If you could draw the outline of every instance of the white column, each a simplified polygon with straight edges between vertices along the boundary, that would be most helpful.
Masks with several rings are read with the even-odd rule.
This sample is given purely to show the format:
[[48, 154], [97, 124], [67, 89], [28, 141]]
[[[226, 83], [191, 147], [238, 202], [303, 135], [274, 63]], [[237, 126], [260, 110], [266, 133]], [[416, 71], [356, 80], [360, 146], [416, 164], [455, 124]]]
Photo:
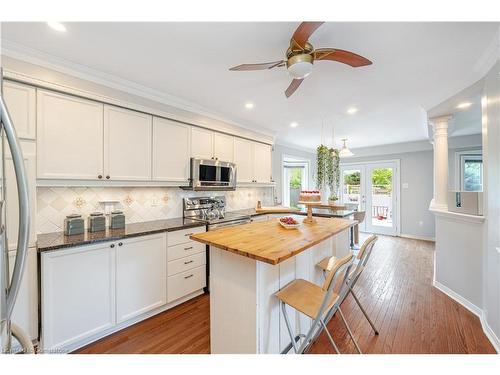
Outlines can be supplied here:
[[448, 115], [429, 119], [433, 129], [434, 166], [434, 195], [430, 207], [432, 209], [443, 210], [447, 211], [448, 209], [447, 203], [448, 187], [448, 130], [449, 122], [452, 116]]

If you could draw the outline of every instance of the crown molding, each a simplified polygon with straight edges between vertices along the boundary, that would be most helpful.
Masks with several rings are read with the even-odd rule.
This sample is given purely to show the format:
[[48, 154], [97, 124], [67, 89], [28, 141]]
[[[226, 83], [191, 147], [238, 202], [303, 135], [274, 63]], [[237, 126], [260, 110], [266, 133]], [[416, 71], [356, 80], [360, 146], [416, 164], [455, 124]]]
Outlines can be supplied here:
[[221, 114], [189, 101], [134, 82], [126, 79], [91, 68], [87, 66], [64, 59], [55, 56], [5, 39], [0, 39], [1, 50], [1, 54], [12, 58], [61, 73], [133, 95], [186, 111], [196, 115], [200, 115], [230, 125], [235, 126], [255, 132], [266, 136], [275, 139], [276, 135], [275, 133], [258, 125], [253, 126], [230, 119]]
[[479, 58], [474, 67], [474, 71], [478, 72], [483, 78], [500, 58], [500, 26], [499, 26], [495, 35], [484, 52]]

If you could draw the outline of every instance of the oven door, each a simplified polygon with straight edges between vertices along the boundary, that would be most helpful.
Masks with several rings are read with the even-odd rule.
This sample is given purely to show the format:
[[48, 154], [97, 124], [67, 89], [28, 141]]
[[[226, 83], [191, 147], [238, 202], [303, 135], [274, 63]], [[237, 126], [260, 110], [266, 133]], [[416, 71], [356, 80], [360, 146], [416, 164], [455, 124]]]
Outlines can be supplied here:
[[242, 218], [244, 219], [233, 220], [225, 222], [214, 224], [209, 224], [208, 227], [208, 231], [211, 231], [227, 227], [251, 223], [251, 218]]

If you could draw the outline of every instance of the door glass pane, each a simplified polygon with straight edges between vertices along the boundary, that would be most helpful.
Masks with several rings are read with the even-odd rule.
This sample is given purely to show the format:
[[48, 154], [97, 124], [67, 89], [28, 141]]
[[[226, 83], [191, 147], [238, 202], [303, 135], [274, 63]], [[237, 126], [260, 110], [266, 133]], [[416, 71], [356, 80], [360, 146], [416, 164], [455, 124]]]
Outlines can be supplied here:
[[350, 209], [354, 208], [360, 212], [362, 210], [361, 205], [361, 190], [360, 192], [361, 184], [361, 171], [358, 169], [352, 169], [348, 170], [343, 170], [343, 193], [342, 199], [343, 203], [347, 206], [352, 204], [352, 207], [347, 207]]
[[372, 171], [371, 185], [372, 198], [371, 196], [372, 208], [372, 225], [377, 226], [392, 227], [393, 223], [393, 217], [392, 219], [393, 209], [392, 205], [393, 201], [392, 181], [393, 181], [393, 168], [374, 168]]
[[298, 207], [299, 195], [301, 190], [303, 190], [304, 182], [304, 168], [300, 167], [293, 167], [288, 169], [288, 175], [289, 197], [289, 203], [290, 207]]

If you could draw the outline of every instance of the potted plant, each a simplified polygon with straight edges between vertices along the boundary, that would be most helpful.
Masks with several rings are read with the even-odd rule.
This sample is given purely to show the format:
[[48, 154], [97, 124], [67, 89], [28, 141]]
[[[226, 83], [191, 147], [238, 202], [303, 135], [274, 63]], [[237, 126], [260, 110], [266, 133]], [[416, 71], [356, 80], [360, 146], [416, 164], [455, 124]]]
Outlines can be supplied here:
[[[338, 194], [340, 178], [339, 161], [339, 151], [333, 148], [329, 148], [323, 144], [317, 147], [317, 161], [316, 184], [317, 189], [321, 191], [322, 201], [338, 201]], [[328, 187], [329, 192], [326, 191]]]

